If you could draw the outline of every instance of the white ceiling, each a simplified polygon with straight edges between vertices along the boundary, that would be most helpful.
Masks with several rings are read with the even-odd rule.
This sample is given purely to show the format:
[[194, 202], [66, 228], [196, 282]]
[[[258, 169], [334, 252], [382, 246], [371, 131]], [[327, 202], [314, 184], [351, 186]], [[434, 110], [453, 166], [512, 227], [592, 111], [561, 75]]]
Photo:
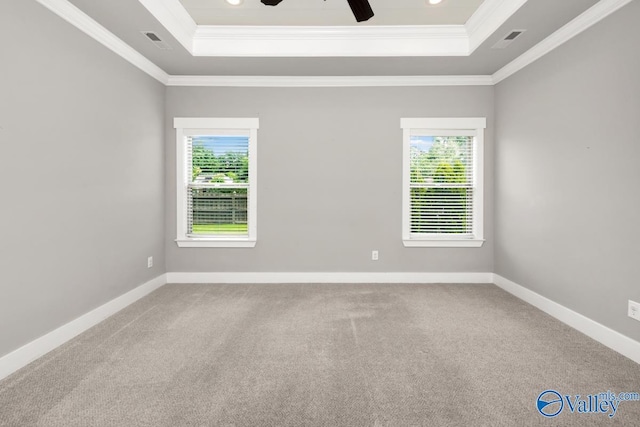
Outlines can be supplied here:
[[[238, 6], [229, 5], [225, 0], [179, 0], [198, 25], [253, 25], [270, 26], [274, 25], [295, 26], [335, 26], [354, 25], [356, 22], [346, 0], [285, 0], [275, 7], [265, 6], [258, 0], [245, 0]], [[365, 22], [356, 25], [463, 25], [484, 1], [482, 0], [445, 0], [437, 5], [430, 5], [427, 0], [368, 0], [376, 16]]]

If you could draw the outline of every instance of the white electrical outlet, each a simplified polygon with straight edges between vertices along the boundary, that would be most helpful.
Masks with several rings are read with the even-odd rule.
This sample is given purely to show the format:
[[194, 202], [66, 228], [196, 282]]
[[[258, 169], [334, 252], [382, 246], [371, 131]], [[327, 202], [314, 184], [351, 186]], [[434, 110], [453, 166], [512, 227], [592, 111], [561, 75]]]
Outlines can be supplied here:
[[373, 250], [372, 253], [371, 259], [375, 261], [377, 261], [379, 258], [379, 254], [377, 250]]
[[150, 256], [147, 261], [147, 266], [148, 268], [152, 268], [153, 266], [153, 258], [154, 257]]
[[636, 320], [640, 321], [640, 303], [635, 302], [629, 299], [628, 304], [628, 316]]

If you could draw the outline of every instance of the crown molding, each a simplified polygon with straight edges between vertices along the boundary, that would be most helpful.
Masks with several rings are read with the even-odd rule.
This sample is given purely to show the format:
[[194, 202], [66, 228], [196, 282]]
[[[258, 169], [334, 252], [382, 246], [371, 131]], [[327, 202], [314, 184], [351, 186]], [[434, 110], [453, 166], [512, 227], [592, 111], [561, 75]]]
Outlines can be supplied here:
[[353, 26], [300, 27], [296, 26], [197, 26], [178, 0], [139, 0], [193, 56], [258, 57], [309, 57], [412, 56], [468, 56], [517, 11], [528, 0], [486, 0], [478, 9], [465, 25], [431, 26], [379, 26], [375, 27]]
[[395, 39], [399, 40], [425, 38], [437, 40], [447, 40], [451, 38], [465, 39], [467, 33], [463, 25], [431, 25], [429, 26], [364, 26], [360, 27], [352, 26], [198, 26], [196, 33], [196, 38], [232, 38], [237, 37], [243, 39], [252, 40], [258, 37], [265, 37], [270, 41], [289, 40], [293, 37], [300, 37], [306, 40], [341, 40], [347, 38], [353, 38], [374, 41], [378, 39]]
[[468, 56], [515, 13], [528, 0], [486, 0], [464, 25], [374, 26], [318, 26], [314, 27], [288, 26], [204, 26], [195, 23], [179, 0], [138, 0], [193, 56], [255, 57], [332, 57], [439, 56]]
[[392, 26], [362, 27], [350, 26], [346, 27], [324, 26], [307, 27], [291, 26], [198, 26], [193, 42], [192, 55], [197, 56], [253, 57], [322, 57], [439, 56], [466, 56], [469, 51], [468, 37], [464, 26]]
[[75, 6], [66, 0], [36, 0], [41, 4], [54, 13], [88, 35], [158, 81], [166, 85], [169, 77], [167, 73], [98, 23]]
[[577, 17], [517, 58], [503, 67], [492, 75], [493, 79], [496, 84], [514, 74], [584, 31], [627, 4], [634, 0], [601, 0]]
[[468, 35], [469, 45], [469, 54], [473, 53], [482, 43], [493, 34], [518, 10], [529, 0], [485, 0], [465, 24], [465, 28]]
[[489, 86], [494, 84], [491, 76], [477, 75], [479, 76], [169, 76], [167, 86], [224, 87], [388, 87], [451, 86]]

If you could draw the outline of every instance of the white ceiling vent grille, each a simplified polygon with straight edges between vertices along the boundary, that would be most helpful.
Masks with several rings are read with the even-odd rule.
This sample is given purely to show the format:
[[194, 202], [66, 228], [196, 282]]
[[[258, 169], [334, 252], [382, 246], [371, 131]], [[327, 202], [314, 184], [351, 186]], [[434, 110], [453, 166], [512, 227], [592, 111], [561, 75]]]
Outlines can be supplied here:
[[503, 49], [510, 45], [515, 39], [522, 35], [526, 30], [522, 29], [518, 29], [520, 30], [512, 30], [493, 46], [492, 45], [492, 49]]
[[155, 32], [151, 31], [141, 31], [142, 34], [155, 45], [160, 49], [163, 50], [170, 50], [173, 48], [158, 36]]

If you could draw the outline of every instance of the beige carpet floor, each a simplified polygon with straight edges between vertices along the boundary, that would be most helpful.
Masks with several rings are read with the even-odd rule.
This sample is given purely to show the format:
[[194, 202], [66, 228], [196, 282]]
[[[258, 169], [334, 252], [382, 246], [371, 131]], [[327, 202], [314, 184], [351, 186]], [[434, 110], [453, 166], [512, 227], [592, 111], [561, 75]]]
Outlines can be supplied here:
[[556, 418], [546, 419], [535, 406], [540, 392], [551, 389], [570, 396], [614, 392], [640, 392], [640, 366], [491, 285], [167, 285], [0, 382], [0, 426], [473, 426], [640, 425], [640, 402], [621, 402], [613, 419], [607, 415], [571, 413], [567, 404]]

